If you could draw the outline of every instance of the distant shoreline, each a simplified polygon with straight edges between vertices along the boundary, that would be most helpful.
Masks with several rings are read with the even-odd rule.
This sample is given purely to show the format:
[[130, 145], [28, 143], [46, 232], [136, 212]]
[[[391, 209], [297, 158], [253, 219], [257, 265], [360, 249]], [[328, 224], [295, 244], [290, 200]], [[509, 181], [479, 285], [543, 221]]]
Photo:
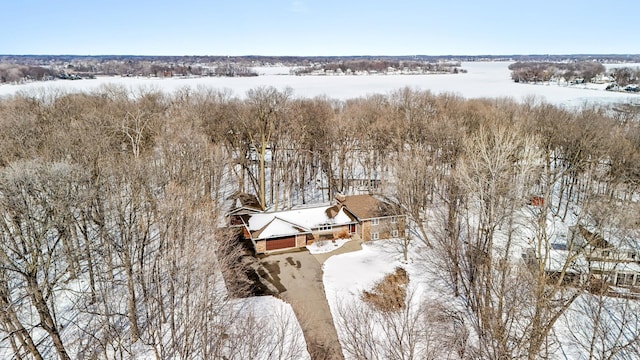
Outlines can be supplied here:
[[0, 86], [0, 98], [22, 94], [26, 96], [45, 97], [74, 93], [102, 91], [105, 87], [114, 86], [134, 94], [147, 90], [159, 91], [170, 95], [188, 89], [192, 92], [203, 89], [225, 91], [231, 96], [242, 98], [249, 90], [261, 87], [274, 87], [280, 90], [290, 89], [293, 96], [300, 98], [327, 97], [338, 100], [345, 100], [369, 96], [375, 94], [386, 94], [407, 88], [441, 94], [446, 93], [466, 98], [510, 98], [521, 102], [533, 97], [555, 105], [576, 108], [589, 104], [606, 106], [610, 104], [627, 103], [637, 103], [639, 98], [636, 94], [607, 91], [587, 91], [583, 88], [570, 86], [539, 86], [531, 84], [519, 84], [512, 81], [508, 67], [509, 62], [472, 62], [461, 64], [469, 72], [462, 74], [433, 74], [429, 76], [418, 75], [334, 76], [297, 76], [288, 74], [288, 68], [283, 66], [261, 67], [257, 69], [261, 76], [249, 77], [184, 77], [162, 78], [140, 77], [117, 77], [99, 76], [94, 79], [37, 82]]

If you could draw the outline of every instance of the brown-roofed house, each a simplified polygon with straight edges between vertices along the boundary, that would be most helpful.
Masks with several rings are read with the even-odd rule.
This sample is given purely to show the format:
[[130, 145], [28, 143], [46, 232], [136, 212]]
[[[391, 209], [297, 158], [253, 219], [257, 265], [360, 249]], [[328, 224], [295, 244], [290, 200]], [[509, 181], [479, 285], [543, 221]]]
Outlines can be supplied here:
[[288, 250], [305, 247], [315, 241], [356, 236], [365, 241], [401, 237], [405, 235], [405, 215], [401, 212], [401, 208], [379, 198], [368, 195], [358, 195], [354, 196], [336, 196], [337, 204], [297, 208], [274, 212], [260, 212], [252, 208], [238, 207], [238, 220], [242, 222], [245, 238], [251, 241], [257, 254], [268, 253], [274, 251]]
[[357, 217], [358, 222], [356, 232], [364, 241], [402, 237], [405, 235], [405, 227], [406, 217], [402, 211], [401, 207], [392, 204], [377, 197], [370, 195], [355, 195], [353, 196], [337, 196], [336, 198], [339, 204], [347, 208], [353, 214]]

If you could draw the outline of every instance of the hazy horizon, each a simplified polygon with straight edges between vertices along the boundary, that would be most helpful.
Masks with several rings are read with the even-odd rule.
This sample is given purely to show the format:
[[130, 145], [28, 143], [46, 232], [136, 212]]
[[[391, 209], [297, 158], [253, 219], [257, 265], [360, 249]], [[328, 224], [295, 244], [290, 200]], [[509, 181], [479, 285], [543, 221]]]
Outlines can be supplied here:
[[265, 56], [346, 56], [350, 54], [372, 54], [378, 56], [401, 54], [465, 54], [469, 56], [493, 54], [629, 54], [637, 51], [635, 36], [640, 3], [617, 0], [606, 2], [607, 9], [620, 11], [606, 11], [593, 2], [540, 0], [534, 4], [517, 5], [505, 0], [493, 0], [481, 3], [462, 1], [454, 3], [433, 3], [414, 0], [388, 1], [325, 1], [320, 4], [307, 0], [291, 0], [215, 2], [188, 0], [178, 4], [164, 0], [130, 2], [123, 0], [104, 2], [27, 0], [9, 2], [3, 6], [4, 18], [0, 28], [11, 35], [0, 38], [0, 52], [8, 54], [74, 54], [83, 55], [118, 54], [160, 56], [223, 54], [227, 56], [243, 56], [247, 54], [261, 54]]

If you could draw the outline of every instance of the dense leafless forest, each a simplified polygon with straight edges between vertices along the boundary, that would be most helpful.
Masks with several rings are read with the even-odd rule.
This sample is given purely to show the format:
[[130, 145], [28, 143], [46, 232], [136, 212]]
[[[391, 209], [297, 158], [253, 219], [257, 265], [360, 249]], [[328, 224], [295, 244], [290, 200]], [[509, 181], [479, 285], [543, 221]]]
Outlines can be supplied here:
[[[616, 323], [601, 321], [607, 302], [604, 286], [596, 288], [589, 279], [566, 279], [571, 259], [551, 276], [546, 270], [551, 232], [545, 219], [577, 216], [601, 230], [612, 229], [629, 234], [637, 234], [637, 202], [640, 183], [640, 115], [635, 108], [567, 110], [532, 99], [523, 103], [502, 99], [467, 100], [448, 94], [439, 95], [407, 89], [340, 102], [325, 98], [301, 99], [274, 88], [256, 88], [239, 99], [223, 91], [186, 89], [171, 95], [113, 87], [89, 94], [41, 94], [0, 99], [0, 346], [17, 359], [128, 358], [140, 345], [152, 349], [158, 359], [269, 358], [294, 359], [300, 355], [285, 347], [284, 337], [262, 331], [261, 325], [243, 320], [229, 293], [241, 294], [250, 290], [236, 261], [239, 251], [234, 235], [219, 227], [225, 198], [237, 190], [256, 194], [263, 207], [282, 208], [310, 202], [310, 189], [326, 178], [321, 197], [327, 202], [337, 192], [346, 192], [349, 178], [380, 179], [383, 193], [397, 201], [412, 219], [430, 250], [430, 266], [441, 276], [456, 306], [431, 306], [420, 322], [440, 332], [420, 333], [432, 347], [425, 353], [437, 358], [551, 358], [562, 351], [553, 327], [578, 298], [587, 310], [575, 342], [591, 358], [633, 358], [640, 354], [639, 335], [626, 336], [640, 325], [639, 311], [624, 311]], [[536, 253], [526, 262], [512, 260], [509, 246], [526, 227]], [[355, 358], [372, 358], [361, 335], [346, 344]], [[523, 217], [522, 211], [533, 195], [548, 199]], [[401, 348], [397, 358], [408, 358], [416, 348]], [[635, 300], [620, 300], [621, 308], [630, 308]]]

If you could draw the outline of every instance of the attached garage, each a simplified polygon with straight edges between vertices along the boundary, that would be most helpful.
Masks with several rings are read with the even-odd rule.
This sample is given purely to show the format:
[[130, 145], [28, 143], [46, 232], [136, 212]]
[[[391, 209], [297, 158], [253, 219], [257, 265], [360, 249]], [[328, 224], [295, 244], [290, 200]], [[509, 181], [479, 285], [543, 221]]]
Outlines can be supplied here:
[[292, 237], [287, 237], [275, 239], [268, 239], [266, 242], [266, 249], [267, 251], [283, 249], [296, 247], [296, 237], [294, 236], [290, 236]]

